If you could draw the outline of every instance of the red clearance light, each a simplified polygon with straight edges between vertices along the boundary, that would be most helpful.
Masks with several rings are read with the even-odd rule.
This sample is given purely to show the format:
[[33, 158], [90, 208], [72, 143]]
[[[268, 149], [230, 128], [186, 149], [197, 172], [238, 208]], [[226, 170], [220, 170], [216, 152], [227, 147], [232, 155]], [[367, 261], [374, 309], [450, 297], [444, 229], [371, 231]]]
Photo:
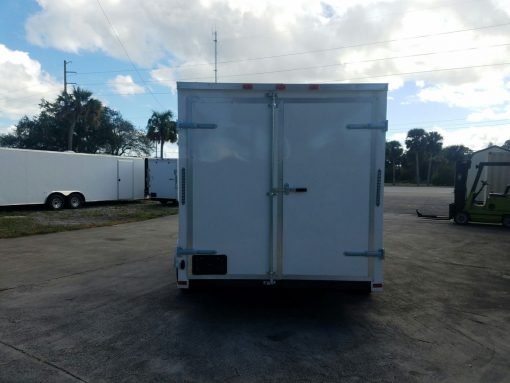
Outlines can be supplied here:
[[373, 288], [382, 288], [383, 286], [383, 284], [381, 283], [374, 283], [373, 286]]
[[286, 89], [286, 85], [284, 84], [277, 84], [276, 86], [276, 90], [281, 90], [281, 91]]
[[242, 87], [245, 90], [252, 90], [253, 88], [253, 84], [243, 84]]
[[319, 90], [320, 86], [317, 84], [310, 84], [309, 87], [310, 90]]

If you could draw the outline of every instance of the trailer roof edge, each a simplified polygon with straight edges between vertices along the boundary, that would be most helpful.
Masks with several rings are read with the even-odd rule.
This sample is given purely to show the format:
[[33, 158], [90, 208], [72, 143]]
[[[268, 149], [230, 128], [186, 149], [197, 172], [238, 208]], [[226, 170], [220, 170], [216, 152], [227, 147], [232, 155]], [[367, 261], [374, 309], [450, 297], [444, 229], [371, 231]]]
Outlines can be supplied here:
[[[313, 85], [313, 90], [317, 90], [336, 91], [342, 90], [347, 91], [355, 90], [358, 91], [388, 91], [388, 83], [287, 83], [283, 84], [277, 83], [249, 83], [250, 87], [249, 89], [267, 91], [279, 90], [278, 87], [284, 86], [286, 90], [297, 91], [311, 90]], [[242, 90], [247, 83], [224, 83], [202, 82], [177, 82], [177, 89], [180, 90]]]

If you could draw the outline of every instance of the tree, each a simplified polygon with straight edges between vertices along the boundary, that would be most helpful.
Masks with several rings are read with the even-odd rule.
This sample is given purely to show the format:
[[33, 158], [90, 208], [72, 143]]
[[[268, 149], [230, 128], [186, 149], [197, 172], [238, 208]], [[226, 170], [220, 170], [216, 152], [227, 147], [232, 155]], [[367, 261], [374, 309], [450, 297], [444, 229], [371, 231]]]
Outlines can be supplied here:
[[420, 186], [420, 168], [419, 159], [423, 154], [425, 149], [426, 143], [426, 138], [427, 134], [424, 129], [412, 129], [408, 132], [406, 140], [405, 139], [406, 146], [409, 152], [413, 153], [415, 158], [416, 172], [415, 174], [417, 186]]
[[392, 182], [394, 186], [396, 183], [396, 167], [401, 164], [401, 161], [403, 153], [403, 149], [399, 141], [391, 141], [386, 143], [386, 160], [387, 164], [391, 166], [392, 170]]
[[163, 112], [159, 112], [153, 111], [152, 115], [148, 121], [147, 126], [147, 136], [151, 141], [160, 142], [160, 157], [163, 158], [163, 147], [165, 142], [169, 141], [174, 144], [177, 140], [177, 133], [176, 124], [173, 120], [173, 114], [170, 110]]
[[143, 131], [138, 130], [129, 122], [123, 119], [120, 113], [102, 105], [100, 101], [92, 98], [90, 92], [78, 88], [71, 94], [61, 93], [53, 103], [43, 99], [40, 105], [41, 111], [39, 115], [31, 118], [25, 116], [19, 120], [13, 133], [0, 136], [0, 145], [9, 147], [44, 150], [63, 151], [71, 147], [77, 152], [90, 153], [104, 153], [118, 155], [129, 154], [146, 155], [150, 153], [150, 142]]
[[[52, 103], [43, 100], [41, 104], [41, 108], [56, 119], [58, 123], [67, 128], [67, 150], [86, 151], [90, 150], [80, 150], [78, 144], [73, 144], [75, 133], [80, 137], [84, 137], [83, 131], [93, 130], [98, 128], [100, 121], [103, 105], [99, 100], [92, 98], [92, 92], [76, 87], [71, 94], [63, 92], [58, 96], [56, 101]], [[77, 134], [79, 129], [81, 134]]]
[[442, 149], [439, 157], [443, 160], [439, 167], [435, 177], [432, 179], [434, 184], [447, 185], [455, 185], [455, 175], [456, 163], [463, 160], [468, 158], [473, 152], [471, 149], [462, 145], [451, 145], [453, 146], [448, 146]]
[[505, 142], [502, 146], [504, 148], [510, 150], [510, 139], [506, 141]]
[[105, 106], [102, 118], [100, 134], [104, 135], [104, 139], [105, 143], [104, 148], [104, 153], [115, 155], [133, 154], [142, 155], [149, 155], [151, 150], [151, 143], [144, 133], [138, 130], [128, 121], [124, 120], [120, 113]]
[[442, 143], [443, 137], [439, 133], [435, 132], [430, 132], [426, 134], [425, 141], [425, 151], [428, 155], [429, 159], [428, 160], [427, 183], [427, 186], [429, 186], [431, 181], [432, 167], [432, 162], [434, 157], [439, 154], [442, 148]]
[[470, 149], [462, 145], [451, 145], [453, 146], [448, 146], [442, 149], [441, 154], [449, 163], [454, 165], [458, 162], [470, 156], [474, 152]]

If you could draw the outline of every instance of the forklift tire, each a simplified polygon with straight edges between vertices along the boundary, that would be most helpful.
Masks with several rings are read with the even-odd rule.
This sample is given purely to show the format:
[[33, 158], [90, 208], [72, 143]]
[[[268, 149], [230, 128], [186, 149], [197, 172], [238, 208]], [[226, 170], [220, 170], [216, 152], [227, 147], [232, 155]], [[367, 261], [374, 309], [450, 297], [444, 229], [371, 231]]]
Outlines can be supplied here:
[[504, 216], [502, 220], [502, 225], [506, 228], [510, 228], [510, 216], [508, 215], [506, 216]]
[[467, 214], [463, 212], [459, 212], [455, 214], [454, 218], [454, 222], [457, 224], [461, 225], [465, 225], [469, 222], [469, 218]]

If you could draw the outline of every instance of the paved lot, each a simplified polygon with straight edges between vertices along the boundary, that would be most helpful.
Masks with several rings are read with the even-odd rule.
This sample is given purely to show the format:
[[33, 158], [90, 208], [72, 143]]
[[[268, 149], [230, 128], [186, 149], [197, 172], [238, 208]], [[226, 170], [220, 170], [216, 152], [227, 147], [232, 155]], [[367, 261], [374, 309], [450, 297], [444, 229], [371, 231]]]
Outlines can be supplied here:
[[385, 245], [387, 250], [385, 292], [367, 297], [347, 293], [318, 291], [264, 292], [202, 292], [183, 294], [177, 292], [169, 255], [175, 246], [177, 223], [176, 216], [126, 225], [0, 241], [0, 382], [7, 382], [299, 382], [510, 382], [510, 232], [501, 227], [484, 225], [457, 226], [447, 221], [418, 220], [413, 214], [415, 207], [447, 213], [445, 204], [451, 200], [451, 189], [386, 188]]

